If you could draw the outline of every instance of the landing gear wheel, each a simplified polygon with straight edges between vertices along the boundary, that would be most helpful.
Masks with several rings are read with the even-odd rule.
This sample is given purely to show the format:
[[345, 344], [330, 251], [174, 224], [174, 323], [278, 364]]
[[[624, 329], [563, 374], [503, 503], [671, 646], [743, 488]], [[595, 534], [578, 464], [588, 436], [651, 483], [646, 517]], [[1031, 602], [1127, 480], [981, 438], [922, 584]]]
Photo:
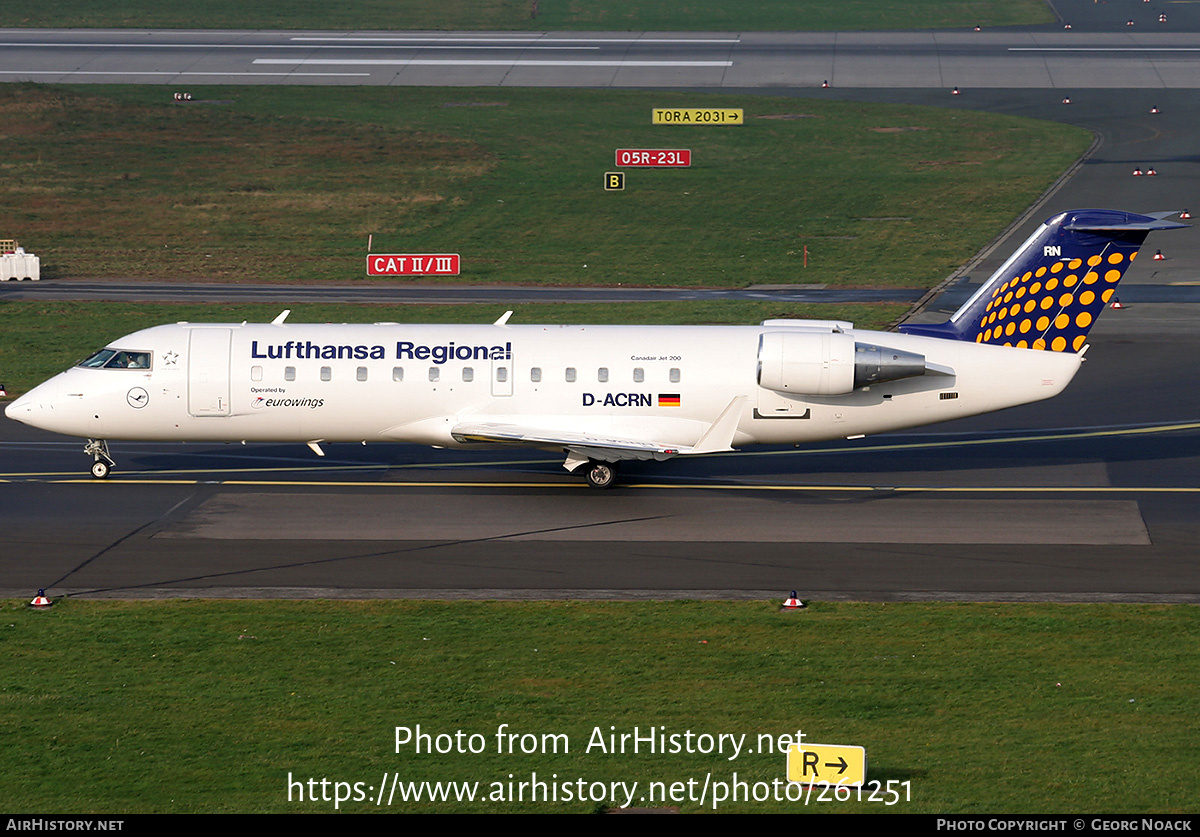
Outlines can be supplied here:
[[83, 451], [94, 458], [91, 473], [94, 478], [101, 479], [107, 478], [111, 468], [115, 463], [109, 452], [107, 442], [103, 440], [89, 439]]
[[610, 488], [615, 484], [617, 475], [617, 464], [594, 460], [588, 463], [585, 476], [590, 487], [602, 489]]

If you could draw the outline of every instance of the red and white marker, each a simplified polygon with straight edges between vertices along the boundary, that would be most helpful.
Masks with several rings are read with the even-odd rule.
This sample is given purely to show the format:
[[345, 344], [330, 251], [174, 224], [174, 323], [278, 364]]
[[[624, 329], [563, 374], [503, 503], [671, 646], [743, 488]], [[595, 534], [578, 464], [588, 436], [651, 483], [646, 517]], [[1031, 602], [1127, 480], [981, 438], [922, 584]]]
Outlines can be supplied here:
[[1146, 176], [1156, 176], [1157, 174], [1156, 170], [1152, 167], [1146, 171]]
[[1120, 301], [1119, 299], [1114, 299], [1110, 306], [1111, 309], [1124, 309], [1125, 307]]
[[41, 608], [47, 608], [52, 606], [53, 602], [46, 597], [44, 589], [39, 589], [37, 596], [30, 602], [30, 607]]
[[797, 598], [797, 593], [793, 589], [789, 598], [783, 603], [782, 608], [784, 610], [794, 610], [801, 609], [805, 607], [804, 603]]
[[1165, 261], [1165, 256], [1163, 255], [1161, 250], [1157, 250], [1153, 258], [1154, 261]]
[[1139, 166], [1134, 169], [1132, 173], [1133, 176], [1142, 176], [1143, 172]]
[[1186, 209], [1179, 213], [1179, 217], [1182, 219], [1190, 219], [1193, 215]]

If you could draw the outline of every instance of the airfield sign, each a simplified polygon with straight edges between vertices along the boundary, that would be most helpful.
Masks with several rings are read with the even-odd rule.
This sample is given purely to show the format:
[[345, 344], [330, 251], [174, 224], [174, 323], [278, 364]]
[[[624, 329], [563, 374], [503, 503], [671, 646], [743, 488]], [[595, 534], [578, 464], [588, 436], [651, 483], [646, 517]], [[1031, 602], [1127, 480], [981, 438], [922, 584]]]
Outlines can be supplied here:
[[860, 788], [865, 783], [866, 769], [866, 753], [864, 747], [848, 745], [829, 745], [803, 743], [789, 747], [787, 762], [787, 777], [789, 782], [818, 785], [843, 785]]
[[411, 275], [459, 275], [460, 258], [458, 254], [374, 254], [367, 257], [367, 274], [372, 276]]

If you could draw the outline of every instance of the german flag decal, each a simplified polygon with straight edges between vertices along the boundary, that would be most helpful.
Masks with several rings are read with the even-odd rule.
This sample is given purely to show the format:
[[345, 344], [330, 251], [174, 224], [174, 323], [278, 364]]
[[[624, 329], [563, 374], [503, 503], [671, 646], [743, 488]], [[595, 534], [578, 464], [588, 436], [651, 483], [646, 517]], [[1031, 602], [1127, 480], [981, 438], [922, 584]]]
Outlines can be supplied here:
[[659, 407], [676, 407], [680, 406], [681, 402], [679, 394], [659, 394], [657, 403]]

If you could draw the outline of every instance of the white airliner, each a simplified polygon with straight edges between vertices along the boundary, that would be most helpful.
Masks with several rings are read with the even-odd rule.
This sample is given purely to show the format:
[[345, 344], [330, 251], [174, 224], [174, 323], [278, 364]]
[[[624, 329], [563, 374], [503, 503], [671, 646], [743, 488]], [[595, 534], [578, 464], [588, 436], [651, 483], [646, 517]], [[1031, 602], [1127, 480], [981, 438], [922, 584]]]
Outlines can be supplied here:
[[323, 442], [404, 442], [456, 448], [517, 444], [565, 452], [565, 469], [583, 472], [593, 487], [612, 486], [619, 462], [715, 453], [757, 444], [793, 444], [878, 433], [978, 414], [1052, 397], [1063, 390], [1081, 366], [1087, 333], [1150, 231], [1186, 226], [1163, 220], [1169, 213], [1140, 215], [1110, 210], [1077, 210], [1056, 215], [1039, 228], [946, 324], [901, 326], [899, 332], [862, 331], [843, 321], [768, 320], [757, 326], [509, 326], [507, 314], [491, 325], [288, 324], [286, 311], [270, 324], [178, 324], [153, 327], [123, 337], [9, 404], [6, 416], [51, 431], [87, 438], [93, 476], [104, 479], [113, 463], [106, 440], [306, 442], [319, 456]]

